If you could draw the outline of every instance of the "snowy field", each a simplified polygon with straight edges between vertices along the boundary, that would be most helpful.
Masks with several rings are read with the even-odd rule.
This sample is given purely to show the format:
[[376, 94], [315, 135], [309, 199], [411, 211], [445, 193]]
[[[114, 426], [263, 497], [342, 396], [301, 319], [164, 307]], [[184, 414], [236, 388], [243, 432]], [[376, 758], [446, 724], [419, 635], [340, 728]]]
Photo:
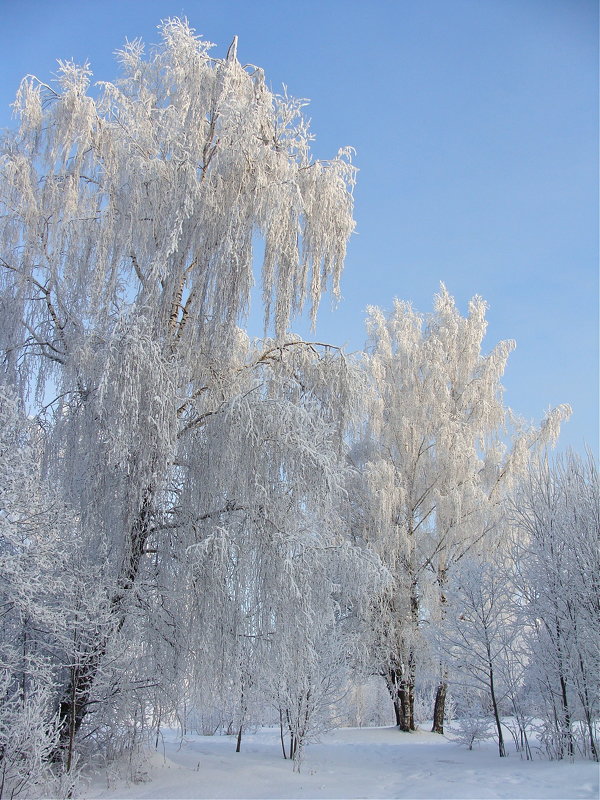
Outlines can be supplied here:
[[166, 732], [160, 748], [137, 773], [136, 781], [100, 774], [78, 795], [86, 800], [104, 798], [182, 800], [186, 798], [360, 798], [460, 798], [464, 799], [503, 798], [560, 798], [564, 800], [598, 797], [598, 765], [591, 762], [550, 762], [545, 760], [525, 761], [512, 752], [508, 758], [500, 759], [493, 743], [486, 743], [471, 751], [437, 735], [422, 731], [406, 735], [393, 728], [351, 728], [338, 730], [323, 736], [320, 743], [308, 746], [300, 775], [293, 772], [291, 762], [282, 760], [278, 729], [263, 729], [244, 738], [241, 754], [235, 754], [235, 738], [223, 736], [212, 737], [189, 735], [182, 742], [174, 732]]

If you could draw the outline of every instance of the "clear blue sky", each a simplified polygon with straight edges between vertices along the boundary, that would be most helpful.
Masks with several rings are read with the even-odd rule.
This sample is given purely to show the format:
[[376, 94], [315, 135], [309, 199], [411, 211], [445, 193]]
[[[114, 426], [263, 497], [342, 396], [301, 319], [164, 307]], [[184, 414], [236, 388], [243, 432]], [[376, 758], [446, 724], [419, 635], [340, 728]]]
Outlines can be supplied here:
[[356, 192], [357, 233], [352, 239], [342, 284], [343, 301], [332, 314], [325, 299], [317, 331], [320, 339], [358, 349], [364, 345], [364, 310], [368, 303], [388, 307], [395, 296], [411, 300], [417, 309], [427, 311], [442, 279], [464, 312], [469, 296], [480, 293], [490, 304], [487, 348], [503, 337], [518, 341], [504, 380], [507, 404], [528, 418], [539, 419], [548, 406], [568, 401], [574, 408], [573, 418], [564, 428], [561, 445], [598, 448], [598, 7], [596, 0], [254, 0], [191, 0], [0, 0], [0, 128], [12, 125], [9, 108], [21, 76], [30, 72], [48, 81], [59, 59], [89, 60], [97, 80], [117, 77], [113, 53], [128, 37], [157, 42], [156, 26], [162, 17], [183, 16], [224, 55], [234, 33], [239, 36], [238, 59], [261, 66], [275, 91], [285, 82], [291, 94], [312, 99], [307, 113], [312, 119], [316, 156], [329, 157], [342, 145], [354, 145], [360, 170]]

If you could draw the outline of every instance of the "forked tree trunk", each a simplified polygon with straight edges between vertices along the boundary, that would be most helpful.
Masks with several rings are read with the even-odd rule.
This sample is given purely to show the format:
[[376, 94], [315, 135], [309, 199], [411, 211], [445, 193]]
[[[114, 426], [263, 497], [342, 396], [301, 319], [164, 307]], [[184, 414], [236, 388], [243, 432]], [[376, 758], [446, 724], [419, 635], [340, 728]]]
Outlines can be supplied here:
[[390, 668], [388, 672], [385, 676], [386, 684], [392, 700], [397, 728], [404, 732], [410, 732], [415, 730], [414, 715], [414, 685], [406, 680], [403, 676], [400, 670]]

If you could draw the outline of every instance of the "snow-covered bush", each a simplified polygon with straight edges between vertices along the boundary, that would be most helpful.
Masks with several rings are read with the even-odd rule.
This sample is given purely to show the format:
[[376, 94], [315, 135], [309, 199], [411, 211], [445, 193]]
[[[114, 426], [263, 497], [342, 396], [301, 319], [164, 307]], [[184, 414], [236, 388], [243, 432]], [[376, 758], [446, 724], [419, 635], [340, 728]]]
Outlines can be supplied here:
[[472, 750], [474, 744], [492, 738], [494, 723], [493, 719], [489, 714], [488, 709], [483, 707], [488, 703], [482, 704], [481, 699], [476, 692], [471, 691], [466, 693], [461, 702], [460, 714], [454, 721], [452, 726], [453, 738], [458, 744], [465, 746]]
[[74, 572], [70, 569], [73, 552], [77, 550], [74, 521], [42, 478], [39, 459], [39, 430], [23, 414], [14, 391], [0, 383], [0, 698], [0, 797], [30, 796], [47, 790], [49, 781], [55, 778], [52, 763], [59, 736], [58, 699], [57, 692], [61, 671], [67, 669], [70, 653], [69, 619], [77, 589], [73, 584]]
[[22, 688], [15, 684], [15, 676], [3, 663], [0, 681], [0, 691], [2, 695], [2, 703], [0, 707], [0, 798], [32, 797], [46, 794], [55, 777], [52, 765], [52, 758], [58, 739], [58, 716], [52, 713], [53, 694], [47, 683], [47, 676], [42, 675], [43, 670], [39, 667], [34, 678], [29, 678], [27, 695], [23, 693]]

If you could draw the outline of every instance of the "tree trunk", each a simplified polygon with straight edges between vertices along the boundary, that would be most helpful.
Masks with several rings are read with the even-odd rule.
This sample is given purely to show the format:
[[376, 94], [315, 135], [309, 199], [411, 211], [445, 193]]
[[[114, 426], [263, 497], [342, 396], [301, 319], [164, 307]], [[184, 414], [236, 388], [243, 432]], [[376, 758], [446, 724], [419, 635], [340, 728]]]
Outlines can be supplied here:
[[497, 702], [495, 692], [493, 667], [490, 661], [488, 665], [489, 671], [489, 677], [490, 693], [492, 702], [495, 721], [497, 729], [498, 737], [499, 757], [505, 757], [506, 753], [503, 735]]
[[[447, 672], [443, 664], [440, 664], [441, 670], [441, 678], [436, 693], [434, 706], [432, 732], [440, 734], [443, 734], [444, 721], [447, 692]], [[446, 615], [446, 606], [447, 600], [445, 590], [447, 579], [447, 572], [445, 556], [442, 552], [438, 569], [438, 583], [440, 590], [440, 614], [442, 621]]]
[[280, 729], [280, 737], [283, 755], [283, 759], [287, 759], [284, 737], [283, 720], [283, 712], [281, 708], [279, 709]]
[[434, 707], [432, 732], [440, 734], [444, 733], [444, 724], [445, 706], [448, 686], [446, 681], [442, 679], [437, 689]]
[[74, 742], [87, 713], [94, 683], [107, 649], [110, 637], [121, 630], [126, 620], [126, 600], [137, 578], [146, 542], [150, 532], [152, 509], [153, 487], [147, 488], [141, 508], [129, 534], [129, 547], [123, 563], [117, 584], [117, 588], [110, 601], [111, 624], [100, 637], [95, 647], [83, 654], [76, 668], [71, 669], [68, 682], [59, 705], [60, 732], [57, 746], [52, 755], [52, 760], [56, 763], [62, 760], [68, 772], [71, 766]]
[[100, 643], [99, 648], [84, 654], [78, 666], [71, 668], [67, 685], [59, 705], [59, 715], [60, 729], [58, 743], [51, 757], [52, 762], [63, 762], [68, 773], [71, 768], [75, 738], [86, 715], [91, 693], [92, 686], [99, 668], [100, 661], [106, 651], [107, 637]]
[[595, 739], [595, 726], [591, 711], [592, 706], [586, 681], [584, 676], [586, 672], [581, 654], [579, 652], [580, 681], [583, 688], [578, 691], [584, 714], [589, 737], [589, 741], [592, 757], [596, 762], [600, 761]]
[[403, 700], [404, 717], [402, 730], [408, 732], [416, 731], [414, 713], [414, 684], [406, 682], [406, 687], [402, 690]]
[[571, 759], [574, 755], [573, 738], [571, 727], [571, 716], [568, 702], [567, 689], [567, 685], [565, 677], [561, 673], [560, 678], [562, 712], [561, 725], [561, 751], [564, 746], [564, 740], [566, 740], [568, 754]]
[[414, 709], [415, 701], [415, 683], [416, 667], [414, 653], [412, 649], [409, 658], [409, 677], [406, 683], [406, 694], [407, 712], [409, 728], [410, 731], [415, 731], [416, 729]]
[[396, 724], [399, 729], [404, 732], [410, 732], [414, 729], [414, 686], [404, 680], [400, 670], [391, 667], [385, 677], [387, 687], [393, 703]]
[[396, 696], [392, 697], [396, 726], [401, 729], [403, 724], [404, 714], [401, 700], [399, 695], [397, 693]]

